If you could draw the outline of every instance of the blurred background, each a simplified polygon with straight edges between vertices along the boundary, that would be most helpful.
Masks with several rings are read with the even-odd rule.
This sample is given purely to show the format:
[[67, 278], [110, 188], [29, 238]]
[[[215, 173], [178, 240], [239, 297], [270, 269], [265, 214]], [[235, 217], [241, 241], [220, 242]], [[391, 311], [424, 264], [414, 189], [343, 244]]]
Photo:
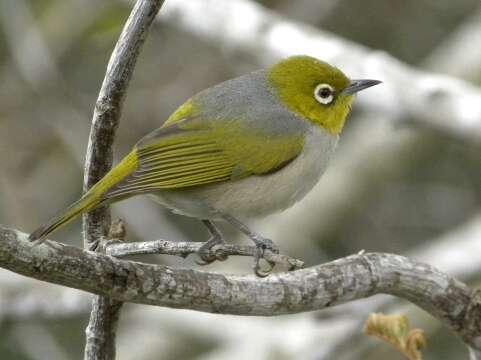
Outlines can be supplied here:
[[[252, 224], [257, 231], [277, 241], [283, 252], [306, 261], [309, 266], [364, 250], [392, 252], [422, 259], [476, 287], [481, 277], [481, 263], [475, 253], [475, 240], [481, 241], [481, 144], [421, 125], [407, 108], [395, 117], [381, 110], [383, 104], [364, 106], [362, 101], [351, 114], [333, 162], [321, 182], [307, 198], [288, 211]], [[93, 108], [112, 49], [131, 8], [131, 2], [117, 0], [0, 0], [0, 223], [28, 232], [79, 197], [82, 188], [83, 164]], [[224, 316], [127, 304], [123, 309], [118, 334], [118, 359], [331, 359], [403, 359], [388, 345], [362, 335], [362, 322], [371, 311], [404, 312], [410, 317], [412, 325], [425, 330], [429, 343], [424, 359], [467, 359], [467, 351], [461, 341], [428, 314], [403, 301], [382, 295], [325, 311], [272, 318]], [[265, 0], [254, 2], [254, 10], [319, 31], [331, 33], [380, 52], [386, 52], [418, 70], [446, 74], [480, 86], [481, 80], [481, 5], [479, 0], [368, 0], [358, 1], [336, 0]], [[159, 126], [177, 106], [197, 91], [265, 65], [263, 48], [227, 46], [216, 37], [199, 33], [179, 20], [182, 15], [180, 0], [166, 0], [160, 19], [155, 23], [140, 57], [127, 96], [115, 146], [116, 161], [126, 154], [140, 137]], [[0, 359], [78, 359], [83, 356], [84, 330], [87, 325], [90, 295], [27, 279], [0, 269]], [[199, 221], [171, 214], [146, 198], [141, 197], [113, 205], [113, 216], [127, 221], [128, 240], [204, 240], [208, 235]], [[203, 270], [244, 274], [252, 272], [250, 259], [233, 259], [209, 266]], [[162, 256], [142, 256], [135, 260], [168, 264], [175, 267], [198, 267], [193, 260]], [[79, 221], [54, 234], [53, 239], [81, 246]], [[221, 227], [231, 241], [247, 241], [225, 226]], [[383, 91], [381, 86], [359, 96], [373, 99]], [[207, 17], [198, 16], [199, 28], [213, 26]], [[239, 22], [248, 27], [251, 18], [239, 12]], [[219, 7], [217, 21], [221, 21], [224, 9]], [[184, 7], [200, 1], [187, 0]], [[412, 79], [406, 79], [406, 92]], [[354, 78], [363, 74], [349, 73]]]

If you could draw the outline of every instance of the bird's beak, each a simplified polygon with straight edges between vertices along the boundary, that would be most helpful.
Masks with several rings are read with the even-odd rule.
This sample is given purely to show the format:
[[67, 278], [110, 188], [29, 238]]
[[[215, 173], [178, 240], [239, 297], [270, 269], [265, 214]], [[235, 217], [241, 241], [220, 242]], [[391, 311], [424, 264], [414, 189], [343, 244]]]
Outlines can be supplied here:
[[350, 84], [345, 88], [343, 89], [341, 93], [347, 95], [352, 95], [360, 91], [365, 89], [379, 84], [383, 82], [382, 81], [376, 80], [371, 80], [365, 79], [363, 80], [351, 80]]

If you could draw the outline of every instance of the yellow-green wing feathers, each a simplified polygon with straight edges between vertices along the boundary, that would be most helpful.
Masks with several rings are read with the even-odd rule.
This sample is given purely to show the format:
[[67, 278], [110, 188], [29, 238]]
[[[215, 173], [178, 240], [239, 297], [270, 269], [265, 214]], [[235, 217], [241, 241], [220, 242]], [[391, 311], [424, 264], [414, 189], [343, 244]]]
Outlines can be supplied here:
[[208, 122], [193, 118], [184, 120], [172, 121], [143, 138], [130, 153], [101, 180], [96, 184], [80, 199], [70, 207], [30, 234], [30, 240], [42, 241], [53, 231], [71, 221], [80, 214], [112, 201], [140, 193], [152, 192], [164, 189], [176, 189], [209, 184], [223, 181], [236, 180], [253, 174], [258, 175], [272, 173], [294, 159], [302, 151], [303, 143], [302, 138], [294, 137], [264, 136], [260, 133], [252, 133], [241, 128], [234, 122], [212, 124]]
[[302, 149], [303, 143], [301, 139], [295, 138], [272, 138], [266, 137], [261, 134], [250, 134], [231, 122], [220, 125], [192, 118], [171, 122], [148, 135], [136, 145], [137, 167], [131, 174], [111, 188], [105, 195], [110, 198], [135, 193], [150, 192], [163, 189], [175, 189], [237, 179], [254, 174], [260, 175], [271, 172], [279, 168], [297, 156]]
[[[136, 194], [153, 192], [165, 189], [178, 189], [236, 180], [253, 175], [269, 174], [281, 168], [294, 159], [301, 153], [304, 143], [302, 132], [303, 126], [292, 127], [281, 118], [277, 124], [275, 114], [269, 109], [259, 113], [252, 113], [247, 119], [234, 119], [242, 113], [231, 112], [229, 108], [223, 108], [218, 111], [205, 112], [200, 110], [194, 101], [189, 100], [171, 115], [164, 125], [141, 140], [129, 154], [73, 205], [30, 234], [30, 240], [42, 241], [53, 231], [66, 224], [81, 214], [101, 206]], [[213, 99], [224, 94], [221, 88], [214, 91]], [[248, 106], [254, 101], [241, 101], [237, 108]], [[279, 116], [289, 116], [284, 109], [276, 109]], [[215, 107], [215, 101], [206, 108]], [[251, 118], [258, 115], [259, 119]], [[233, 119], [227, 119], [230, 114]]]

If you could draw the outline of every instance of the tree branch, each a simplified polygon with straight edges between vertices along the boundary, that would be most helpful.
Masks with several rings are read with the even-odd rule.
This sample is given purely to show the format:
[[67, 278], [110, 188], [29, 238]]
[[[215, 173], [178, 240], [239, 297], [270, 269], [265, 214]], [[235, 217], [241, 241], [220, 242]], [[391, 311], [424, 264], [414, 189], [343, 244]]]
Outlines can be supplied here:
[[[180, 331], [182, 340], [186, 337], [199, 336], [208, 341], [217, 341], [229, 344], [215, 353], [214, 359], [224, 359], [230, 351], [235, 352], [245, 348], [245, 344], [249, 344], [252, 357], [256, 358], [256, 349], [276, 346], [280, 352], [296, 354], [301, 358], [331, 359], [335, 358], [350, 359], [358, 359], [360, 353], [366, 353], [371, 345], [359, 331], [368, 313], [375, 312], [402, 313], [406, 311], [406, 304], [399, 299], [388, 296], [378, 296], [327, 309], [315, 317], [321, 321], [307, 321], [305, 316], [286, 317], [276, 320], [276, 331], [270, 333], [268, 338], [261, 336], [272, 329], [272, 322], [267, 319], [256, 322], [255, 328], [247, 334], [243, 333], [247, 319], [238, 319], [230, 324], [228, 334], [218, 328], [216, 322], [230, 321], [231, 318], [206, 316], [201, 313], [168, 311], [159, 313], [149, 307], [137, 307], [134, 314], [130, 314], [150, 337], [165, 340], [173, 332]], [[5, 271], [0, 271], [0, 286], [3, 290], [0, 294], [0, 326], [2, 320], [14, 321], [20, 319], [49, 319], [53, 320], [83, 314], [88, 311], [87, 294], [67, 287], [48, 286], [34, 279], [15, 275]], [[475, 283], [481, 276], [481, 214], [457, 228], [412, 251], [407, 255], [418, 260], [427, 262], [441, 270], [465, 282]], [[122, 349], [124, 358], [132, 358], [149, 340], [144, 338], [132, 346], [131, 342]], [[302, 342], [293, 344], [282, 342], [286, 335], [286, 331], [294, 332], [303, 338]], [[156, 346], [149, 345], [147, 355], [167, 351], [162, 342], [156, 341]], [[161, 316], [166, 327], [147, 326], [144, 322], [155, 322], [152, 316]], [[317, 343], [321, 337], [324, 341], [313, 350], [307, 344]], [[349, 350], [353, 345], [358, 351], [353, 355]], [[190, 321], [187, 330], [182, 327]], [[241, 342], [237, 341], [239, 336], [243, 336]]]
[[[186, 257], [191, 254], [196, 254], [205, 242], [176, 242], [165, 240], [156, 240], [144, 242], [113, 242], [106, 245], [105, 254], [116, 257], [123, 257], [131, 255], [146, 254], [160, 254], [173, 255], [182, 257]], [[235, 255], [240, 256], [247, 256], [254, 257], [258, 249], [254, 246], [227, 244], [213, 246], [206, 254], [209, 257], [225, 260], [229, 256]], [[290, 270], [300, 269], [304, 266], [304, 262], [300, 260], [292, 258], [286, 255], [275, 253], [266, 249], [263, 255], [264, 259], [271, 262], [284, 265]]]
[[[135, 5], [127, 21], [111, 56], [103, 83], [95, 106], [85, 164], [84, 193], [105, 175], [111, 167], [113, 155], [112, 147], [120, 117], [123, 101], [141, 48], [146, 38], [149, 29], [164, 0], [138, 0]], [[92, 304], [92, 310], [89, 324], [86, 330], [86, 336], [85, 359], [115, 359], [115, 334], [121, 303], [110, 298], [94, 297]], [[83, 218], [84, 240], [84, 247], [89, 248], [105, 235], [110, 223], [110, 213], [107, 206], [85, 214]]]
[[[428, 261], [452, 276], [459, 277], [464, 281], [477, 282], [480, 276], [481, 252], [481, 245], [479, 241], [481, 234], [481, 213], [460, 226], [423, 245], [410, 251], [407, 255], [420, 261]], [[388, 297], [375, 298], [368, 304], [350, 304], [350, 307], [343, 307], [338, 315], [347, 313], [352, 314], [349, 318], [349, 322], [345, 323], [341, 332], [342, 334], [323, 348], [323, 358], [329, 359], [336, 357], [352, 359], [357, 358], [358, 354], [350, 356], [346, 350], [348, 344], [359, 349], [367, 346], [364, 335], [358, 332], [365, 320], [366, 313], [377, 312], [403, 312], [399, 309], [401, 305], [399, 299]]]
[[[120, 117], [123, 102], [135, 65], [140, 49], [144, 42], [151, 24], [164, 0], [138, 0], [133, 9], [120, 36], [109, 62], [106, 74], [95, 107], [85, 163], [84, 191], [86, 191], [103, 177], [111, 167], [113, 154], [112, 147]], [[108, 230], [107, 211], [103, 208], [88, 213], [84, 217], [84, 224], [83, 228], [85, 236], [86, 246], [98, 240], [100, 236], [104, 236]]]
[[122, 260], [49, 241], [40, 246], [33, 246], [27, 239], [27, 234], [0, 226], [0, 266], [12, 271], [38, 279], [83, 290], [122, 301], [227, 314], [270, 316], [316, 310], [382, 293], [394, 295], [408, 300], [424, 309], [447, 325], [475, 350], [481, 350], [481, 297], [478, 291], [428, 265], [397, 255], [374, 253], [354, 255], [314, 267], [293, 272], [276, 274], [262, 280], [252, 276], [234, 276], [188, 270]]

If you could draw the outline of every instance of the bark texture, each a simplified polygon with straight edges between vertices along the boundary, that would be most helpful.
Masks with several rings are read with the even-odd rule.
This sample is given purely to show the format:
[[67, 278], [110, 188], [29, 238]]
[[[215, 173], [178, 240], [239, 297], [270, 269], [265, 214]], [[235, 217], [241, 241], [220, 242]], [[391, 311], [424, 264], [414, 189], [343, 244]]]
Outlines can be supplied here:
[[416, 304], [447, 325], [475, 350], [481, 350], [481, 299], [480, 292], [426, 264], [398, 255], [379, 253], [358, 254], [306, 269], [272, 275], [264, 279], [248, 276], [225, 275], [122, 260], [50, 241], [36, 247], [27, 241], [27, 234], [0, 226], [0, 266], [26, 276], [110, 297], [120, 301], [227, 314], [271, 316], [317, 310], [381, 293], [395, 295]]
[[[138, 0], [135, 5], [127, 21], [111, 56], [99, 95], [95, 106], [86, 157], [84, 177], [84, 193], [100, 179], [111, 169], [113, 154], [112, 147], [121, 114], [122, 106], [126, 93], [139, 53], [154, 19], [163, 4], [163, 0]], [[96, 296], [93, 300], [89, 324], [86, 330], [86, 336], [85, 359], [115, 359], [115, 334], [121, 303], [113, 299]], [[108, 207], [103, 207], [84, 215], [83, 221], [84, 247], [88, 249], [99, 243], [102, 237], [106, 235], [110, 225], [110, 213]]]

